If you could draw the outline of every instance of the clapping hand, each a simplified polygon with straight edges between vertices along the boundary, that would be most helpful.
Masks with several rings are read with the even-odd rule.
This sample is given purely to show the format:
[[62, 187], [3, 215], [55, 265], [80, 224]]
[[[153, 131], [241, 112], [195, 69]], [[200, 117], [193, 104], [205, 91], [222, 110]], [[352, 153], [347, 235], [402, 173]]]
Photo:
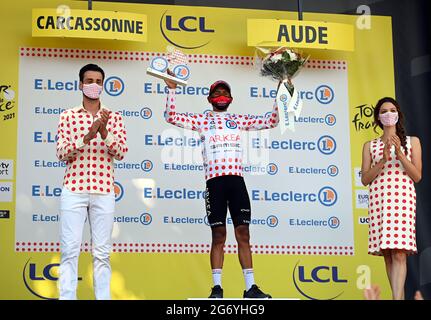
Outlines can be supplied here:
[[394, 135], [390, 137], [391, 144], [395, 146], [395, 152], [397, 156], [401, 154], [402, 153], [401, 148], [401, 142], [398, 136], [396, 135]]
[[392, 145], [390, 141], [390, 139], [388, 139], [384, 146], [383, 153], [383, 161], [386, 162], [389, 160], [390, 156], [390, 149]]
[[84, 143], [87, 144], [90, 140], [94, 139], [97, 135], [98, 130], [99, 132], [99, 128], [101, 124], [101, 123], [100, 119], [96, 119], [93, 123], [89, 130], [89, 131], [84, 137]]
[[106, 110], [107, 109], [102, 109], [100, 113], [100, 117], [98, 120], [100, 121], [100, 125], [98, 131], [100, 132], [102, 139], [105, 139], [108, 134], [108, 131], [106, 127], [108, 122], [109, 118], [110, 111]]

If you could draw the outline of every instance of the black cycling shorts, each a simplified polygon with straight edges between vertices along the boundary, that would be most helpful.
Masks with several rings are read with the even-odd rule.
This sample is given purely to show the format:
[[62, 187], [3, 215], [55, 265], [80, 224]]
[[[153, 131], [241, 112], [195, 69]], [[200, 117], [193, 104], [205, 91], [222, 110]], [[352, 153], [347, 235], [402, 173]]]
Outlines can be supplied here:
[[210, 227], [226, 226], [227, 209], [229, 208], [230, 215], [234, 226], [250, 224], [251, 208], [248, 192], [243, 177], [234, 175], [227, 175], [213, 178], [206, 181], [206, 193], [205, 200], [207, 217]]

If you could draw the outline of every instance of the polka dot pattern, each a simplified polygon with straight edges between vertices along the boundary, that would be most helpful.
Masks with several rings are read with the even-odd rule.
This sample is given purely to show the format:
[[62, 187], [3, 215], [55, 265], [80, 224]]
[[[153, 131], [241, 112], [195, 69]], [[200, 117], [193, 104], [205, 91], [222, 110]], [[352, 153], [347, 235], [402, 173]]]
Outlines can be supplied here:
[[[257, 245], [249, 244], [253, 254], [271, 254], [284, 255], [288, 254], [295, 255], [313, 255], [340, 256], [345, 255], [354, 256], [354, 248], [351, 246], [293, 245], [283, 245], [263, 244]], [[202, 253], [209, 254], [211, 245], [207, 243], [128, 243], [114, 242], [112, 245], [112, 252], [115, 253]], [[18, 252], [60, 252], [60, 243], [38, 242], [15, 242], [15, 250]], [[236, 244], [226, 244], [223, 251], [227, 254], [238, 254], [238, 248]], [[81, 245], [80, 252], [91, 252], [92, 248], [91, 243], [86, 242]]]
[[[108, 121], [107, 126], [108, 134], [104, 141], [99, 134], [86, 145], [83, 144], [83, 137], [89, 132], [94, 120], [100, 116], [100, 112], [94, 117], [81, 106], [66, 110], [61, 114], [58, 126], [57, 155], [58, 159], [66, 162], [66, 167], [63, 184], [68, 190], [78, 193], [88, 193], [107, 194], [113, 192], [113, 169], [114, 171], [113, 159], [122, 160], [128, 149], [126, 145], [126, 130], [121, 115], [111, 112]], [[103, 109], [110, 110], [102, 105]]]
[[[20, 47], [20, 56], [25, 57], [42, 57], [68, 59], [92, 59], [118, 61], [148, 61], [157, 56], [165, 56], [167, 52], [151, 52], [137, 51], [115, 50], [76, 49], [60, 48], [23, 47]], [[254, 57], [250, 56], [211, 55], [205, 54], [188, 54], [188, 63], [191, 64], [238, 65], [253, 65]], [[304, 67], [310, 69], [343, 70], [347, 70], [347, 62], [343, 60], [317, 60], [309, 59]]]
[[269, 129], [277, 126], [279, 122], [279, 118], [277, 105], [275, 102], [272, 112], [269, 116], [240, 115], [223, 112], [206, 112], [205, 114], [187, 113], [177, 113], [175, 102], [175, 90], [169, 90], [166, 103], [166, 107], [165, 118], [167, 122], [182, 128], [193, 130], [199, 133], [202, 145], [202, 153], [205, 171], [205, 179], [208, 180], [217, 177], [227, 175], [243, 176], [242, 157], [242, 147], [240, 131]]
[[[405, 250], [409, 254], [417, 253], [416, 240], [415, 220], [416, 212], [416, 194], [414, 185], [412, 180], [406, 173], [401, 163], [397, 158], [393, 147], [392, 146], [390, 159], [386, 162], [382, 171], [369, 186], [369, 219], [368, 250], [369, 254], [378, 255], [382, 255], [381, 250], [388, 249], [400, 249]], [[371, 141], [370, 149], [373, 166], [382, 159], [384, 144], [380, 138]], [[410, 137], [407, 137], [407, 145], [408, 153], [407, 157], [410, 161], [411, 149]]]

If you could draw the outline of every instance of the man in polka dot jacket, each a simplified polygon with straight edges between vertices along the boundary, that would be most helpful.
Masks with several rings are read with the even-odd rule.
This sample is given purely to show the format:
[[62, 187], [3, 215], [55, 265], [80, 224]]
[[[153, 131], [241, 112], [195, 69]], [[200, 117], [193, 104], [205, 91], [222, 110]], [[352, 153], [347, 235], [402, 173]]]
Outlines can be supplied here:
[[198, 132], [202, 142], [202, 152], [206, 183], [206, 208], [208, 221], [212, 231], [212, 243], [210, 257], [214, 286], [211, 291], [209, 298], [223, 298], [223, 290], [221, 284], [221, 277], [224, 255], [224, 246], [226, 239], [226, 220], [228, 207], [234, 225], [235, 235], [238, 245], [239, 260], [243, 271], [246, 289], [243, 294], [243, 298], [272, 298], [269, 294], [263, 293], [255, 284], [249, 240], [249, 228], [251, 213], [250, 198], [243, 178], [241, 130], [258, 130], [274, 128], [279, 122], [277, 105], [275, 102], [271, 115], [266, 117], [262, 117], [232, 114], [226, 111], [233, 99], [231, 95], [231, 89], [228, 83], [224, 81], [217, 81], [210, 86], [208, 101], [213, 107], [213, 111], [204, 114], [194, 113], [176, 113], [175, 98], [176, 84], [169, 80], [164, 80], [169, 88], [166, 105], [165, 118], [168, 123]]
[[100, 102], [100, 95], [103, 89], [104, 72], [98, 65], [88, 64], [79, 71], [80, 83], [79, 87], [83, 93], [83, 101], [81, 105], [64, 111], [60, 116], [58, 127], [57, 154], [58, 159], [66, 162], [66, 167], [60, 204], [60, 230], [61, 258], [59, 278], [60, 299], [76, 299], [76, 293], [78, 273], [78, 261], [84, 224], [88, 215], [91, 230], [95, 299], [110, 299], [111, 268], [110, 264], [111, 236], [113, 226], [115, 205], [114, 182], [114, 160], [122, 160], [128, 149], [126, 145], [126, 132], [121, 115], [112, 112]]

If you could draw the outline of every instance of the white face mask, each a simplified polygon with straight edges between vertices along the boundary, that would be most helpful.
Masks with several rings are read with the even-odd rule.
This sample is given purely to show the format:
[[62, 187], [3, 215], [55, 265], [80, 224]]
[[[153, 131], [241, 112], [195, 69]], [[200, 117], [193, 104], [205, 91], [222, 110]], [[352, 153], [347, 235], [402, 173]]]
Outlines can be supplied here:
[[385, 112], [387, 113], [379, 114], [379, 119], [384, 126], [393, 126], [397, 123], [399, 118], [398, 113], [399, 112]]
[[83, 84], [83, 88], [82, 90], [85, 96], [91, 99], [99, 99], [100, 96], [104, 88], [96, 83], [92, 83], [90, 84]]

